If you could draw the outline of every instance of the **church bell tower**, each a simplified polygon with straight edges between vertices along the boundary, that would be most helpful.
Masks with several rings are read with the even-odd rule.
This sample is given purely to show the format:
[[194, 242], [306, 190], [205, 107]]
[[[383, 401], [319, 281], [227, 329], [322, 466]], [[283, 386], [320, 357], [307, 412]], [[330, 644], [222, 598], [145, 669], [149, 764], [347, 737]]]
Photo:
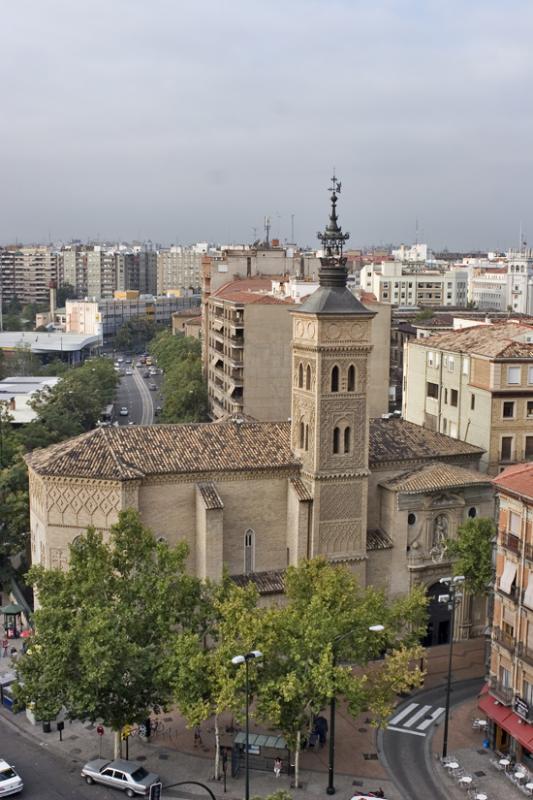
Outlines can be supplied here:
[[371, 321], [374, 315], [347, 288], [347, 260], [343, 253], [344, 244], [349, 237], [339, 225], [336, 208], [341, 185], [333, 175], [331, 190], [331, 208], [329, 220], [324, 232], [318, 234], [323, 250], [319, 275], [319, 289], [293, 312], [291, 437], [293, 451], [303, 460], [302, 476], [313, 496], [310, 556], [324, 555], [328, 560], [349, 562], [364, 584], [366, 551], [367, 492], [368, 466], [368, 429], [367, 392]]

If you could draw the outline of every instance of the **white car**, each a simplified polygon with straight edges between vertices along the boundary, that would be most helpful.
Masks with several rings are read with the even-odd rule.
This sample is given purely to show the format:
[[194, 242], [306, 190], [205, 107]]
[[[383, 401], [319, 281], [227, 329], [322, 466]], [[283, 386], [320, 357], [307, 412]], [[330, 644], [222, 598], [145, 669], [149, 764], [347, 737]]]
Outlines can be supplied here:
[[23, 782], [13, 766], [11, 766], [4, 760], [0, 758], [0, 797], [10, 796], [21, 792], [23, 788]]
[[130, 376], [133, 375], [133, 370], [128, 368], [128, 369], [125, 370], [125, 374]]
[[121, 407], [120, 412], [119, 411], [120, 416], [128, 416], [129, 412], [127, 407]]

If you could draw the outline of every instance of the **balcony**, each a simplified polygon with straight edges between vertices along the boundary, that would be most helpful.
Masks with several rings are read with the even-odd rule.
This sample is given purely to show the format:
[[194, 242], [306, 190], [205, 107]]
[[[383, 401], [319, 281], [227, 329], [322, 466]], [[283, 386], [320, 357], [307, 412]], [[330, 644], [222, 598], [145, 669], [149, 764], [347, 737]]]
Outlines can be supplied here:
[[500, 579], [498, 579], [496, 583], [496, 590], [506, 597], [507, 597], [518, 603], [519, 600], [520, 590], [515, 583], [512, 584], [510, 592], [505, 592], [500, 586]]
[[531, 666], [533, 666], [533, 649], [528, 647], [527, 645], [520, 641], [517, 645], [517, 654], [520, 659], [525, 662]]
[[502, 646], [512, 654], [513, 654], [516, 646], [515, 637], [505, 632], [499, 627], [495, 627], [493, 630], [493, 640]]
[[511, 551], [518, 556], [520, 555], [522, 550], [520, 538], [513, 534], [508, 532], [502, 534], [501, 539], [501, 546]]
[[513, 699], [513, 691], [512, 687], [504, 686], [498, 680], [495, 676], [491, 675], [489, 679], [489, 693], [494, 697], [502, 704], [506, 706], [511, 706]]

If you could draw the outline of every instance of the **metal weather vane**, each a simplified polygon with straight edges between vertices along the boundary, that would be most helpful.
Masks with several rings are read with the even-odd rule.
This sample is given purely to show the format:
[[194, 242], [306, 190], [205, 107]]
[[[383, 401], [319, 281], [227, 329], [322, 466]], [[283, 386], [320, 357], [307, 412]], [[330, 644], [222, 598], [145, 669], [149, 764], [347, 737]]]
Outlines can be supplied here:
[[344, 243], [349, 239], [350, 233], [343, 233], [342, 228], [339, 226], [336, 208], [338, 196], [341, 192], [341, 182], [337, 180], [334, 169], [331, 181], [331, 185], [327, 191], [331, 191], [331, 210], [328, 224], [324, 232], [318, 232], [317, 237], [322, 243], [325, 255], [330, 258], [342, 257]]

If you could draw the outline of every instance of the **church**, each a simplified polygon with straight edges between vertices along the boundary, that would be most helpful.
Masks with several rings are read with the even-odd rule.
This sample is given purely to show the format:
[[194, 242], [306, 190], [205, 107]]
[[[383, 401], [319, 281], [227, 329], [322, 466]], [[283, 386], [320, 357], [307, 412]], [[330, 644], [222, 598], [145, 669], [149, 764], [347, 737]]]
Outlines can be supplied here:
[[[439, 579], [451, 571], [445, 559], [445, 542], [468, 517], [493, 516], [493, 493], [489, 478], [478, 471], [482, 449], [399, 419], [369, 419], [367, 397], [368, 366], [372, 355], [370, 336], [373, 314], [347, 289], [347, 270], [343, 247], [348, 236], [339, 225], [336, 209], [340, 185], [333, 181], [329, 222], [320, 237], [323, 249], [318, 289], [293, 311], [291, 421], [260, 422], [237, 415], [211, 423], [101, 428], [28, 455], [32, 561], [49, 567], [64, 568], [68, 565], [68, 546], [91, 525], [106, 533], [124, 508], [134, 508], [156, 536], [174, 544], [184, 539], [189, 545], [189, 570], [201, 578], [219, 579], [224, 569], [239, 583], [254, 581], [265, 603], [282, 594], [285, 567], [318, 555], [349, 566], [361, 584], [382, 587], [393, 597], [406, 593], [414, 583], [426, 586], [432, 600], [427, 645], [449, 641], [449, 613], [438, 605]], [[485, 623], [484, 604], [466, 596], [456, 614], [457, 638], [481, 635]]]

